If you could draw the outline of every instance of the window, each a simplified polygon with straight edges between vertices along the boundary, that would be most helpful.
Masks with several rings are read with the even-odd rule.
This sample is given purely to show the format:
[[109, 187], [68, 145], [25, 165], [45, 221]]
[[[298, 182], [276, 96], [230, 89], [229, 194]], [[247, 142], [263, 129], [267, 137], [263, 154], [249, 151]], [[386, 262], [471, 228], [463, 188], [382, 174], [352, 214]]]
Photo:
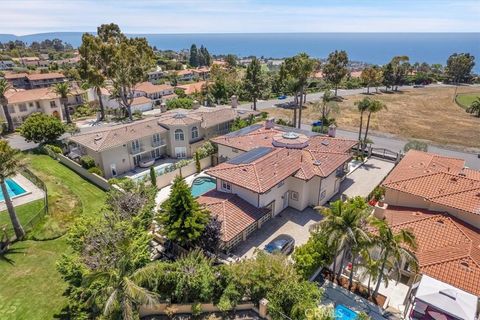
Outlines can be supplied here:
[[161, 155], [160, 148], [159, 148], [152, 150], [151, 153], [152, 158], [157, 159], [161, 157]]
[[140, 150], [140, 144], [138, 140], [134, 140], [133, 142], [132, 140], [131, 147], [132, 145], [132, 150], [135, 152]]
[[175, 133], [175, 141], [184, 141], [184, 134], [183, 130], [179, 129], [176, 129], [174, 135]]
[[33, 108], [34, 107], [34, 103], [32, 102], [30, 102], [29, 105], [30, 108]]
[[175, 154], [177, 158], [186, 158], [186, 147], [176, 147], [175, 150]]
[[231, 191], [231, 187], [230, 183], [226, 182], [227, 181], [222, 181], [222, 189], [224, 190]]
[[15, 109], [14, 106], [8, 106], [8, 110], [10, 114], [11, 114], [15, 113]]
[[139, 166], [141, 160], [141, 156], [139, 155], [137, 155], [133, 157], [134, 163], [135, 166]]
[[157, 133], [153, 135], [153, 142], [155, 145], [159, 145], [161, 141], [160, 134]]
[[192, 126], [191, 133], [192, 139], [197, 139], [199, 135], [198, 130], [198, 129], [195, 125], [193, 128]]
[[21, 103], [23, 104], [19, 104], [19, 111], [21, 112], [25, 112], [27, 111], [27, 107], [25, 103]]
[[299, 200], [299, 196], [298, 192], [292, 191], [290, 192], [291, 198], [292, 200], [297, 201]]
[[40, 103], [37, 101], [36, 104], [37, 109], [41, 109]]
[[50, 101], [50, 107], [52, 108], [56, 108], [57, 106], [55, 101]]

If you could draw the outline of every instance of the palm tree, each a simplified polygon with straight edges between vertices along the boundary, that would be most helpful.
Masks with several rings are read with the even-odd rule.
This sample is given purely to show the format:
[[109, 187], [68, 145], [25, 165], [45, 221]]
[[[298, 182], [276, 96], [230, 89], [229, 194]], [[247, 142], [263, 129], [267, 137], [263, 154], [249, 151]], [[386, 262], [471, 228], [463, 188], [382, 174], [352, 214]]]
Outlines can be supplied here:
[[398, 275], [400, 275], [399, 271], [401, 270], [401, 263], [404, 261], [409, 264], [415, 269], [417, 268], [418, 264], [417, 260], [414, 254], [411, 250], [415, 250], [417, 246], [414, 234], [409, 230], [401, 230], [397, 233], [394, 233], [393, 231], [385, 220], [381, 220], [373, 217], [370, 221], [370, 224], [377, 230], [377, 234], [375, 237], [375, 242], [381, 247], [381, 259], [380, 257], [381, 264], [375, 289], [373, 295], [375, 297], [377, 296], [380, 285], [385, 276], [386, 267], [388, 263], [391, 263], [393, 268], [397, 271]]
[[15, 175], [21, 165], [19, 158], [20, 154], [18, 150], [11, 148], [6, 140], [0, 140], [0, 183], [7, 209], [17, 240], [21, 240], [25, 236], [25, 232], [17, 216], [6, 186], [6, 179], [10, 177]]
[[475, 114], [476, 117], [480, 117], [480, 97], [476, 97], [478, 98], [472, 102], [470, 106], [466, 109], [467, 112], [471, 114]]
[[[360, 114], [360, 121], [359, 132], [359, 136], [358, 140], [360, 145], [363, 143], [362, 142], [361, 136], [362, 132], [363, 122], [363, 118], [364, 112], [366, 112], [369, 108], [372, 101], [370, 98], [363, 98], [362, 100], [354, 102], [357, 107]], [[359, 147], [360, 148], [361, 146], [359, 146]]]
[[60, 96], [60, 102], [63, 106], [67, 124], [68, 124], [72, 123], [69, 110], [68, 105], [68, 96], [70, 93], [70, 86], [68, 82], [62, 82], [55, 85], [53, 90], [56, 94]]
[[[365, 230], [364, 222], [366, 217], [366, 206], [359, 206], [356, 198], [344, 202], [340, 200], [331, 203], [330, 208], [325, 208], [320, 213], [325, 217], [319, 224], [320, 229], [326, 232], [329, 236], [328, 240], [330, 245], [336, 244], [336, 252], [334, 262], [334, 273], [336, 268], [336, 257], [341, 254], [340, 266], [336, 277], [340, 278], [346, 256], [348, 252], [355, 258], [361, 243], [369, 241], [369, 236]], [[353, 272], [353, 264], [352, 266], [352, 274]]]
[[7, 132], [13, 132], [14, 128], [14, 126], [12, 118], [8, 109], [8, 100], [5, 95], [8, 90], [12, 88], [6, 79], [0, 79], [0, 104], [2, 107], [7, 123]]
[[369, 104], [367, 109], [368, 113], [366, 129], [364, 137], [363, 144], [366, 145], [370, 122], [371, 116], [374, 113], [376, 113], [387, 109], [386, 105], [382, 102], [378, 100], [371, 100]]
[[88, 87], [92, 88], [97, 96], [99, 100], [100, 114], [100, 118], [97, 120], [101, 121], [105, 120], [105, 109], [103, 104], [102, 95], [102, 89], [106, 87], [105, 78], [99, 73], [91, 73], [90, 75], [89, 73], [89, 78], [87, 83]]

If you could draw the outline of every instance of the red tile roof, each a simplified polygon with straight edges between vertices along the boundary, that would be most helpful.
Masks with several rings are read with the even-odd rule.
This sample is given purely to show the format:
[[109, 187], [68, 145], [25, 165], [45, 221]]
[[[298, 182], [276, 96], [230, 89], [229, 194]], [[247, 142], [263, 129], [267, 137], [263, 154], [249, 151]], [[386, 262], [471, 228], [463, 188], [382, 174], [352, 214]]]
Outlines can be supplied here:
[[476, 295], [480, 297], [480, 230], [457, 219], [447, 214], [429, 211], [428, 210], [389, 206], [385, 213], [385, 219], [395, 231], [406, 229], [414, 232], [418, 248], [414, 251], [418, 259], [421, 273], [425, 274]]
[[249, 226], [254, 223], [268, 212], [268, 209], [262, 208], [257, 208], [247, 202], [234, 194], [225, 193], [212, 190], [201, 196], [197, 200], [200, 204], [205, 206], [207, 210], [209, 210], [211, 214], [217, 216], [222, 223], [222, 231], [221, 240], [225, 242], [229, 241], [239, 234]]
[[194, 83], [182, 85], [177, 86], [176, 88], [184, 90], [185, 94], [189, 95], [194, 93], [197, 92], [201, 92], [202, 88], [206, 83], [206, 81], [200, 81]]
[[48, 79], [52, 79], [65, 78], [65, 77], [63, 74], [59, 73], [42, 73], [38, 74], [31, 74], [27, 75], [27, 78], [31, 81], [44, 80]]
[[162, 84], [164, 85], [155, 85], [147, 81], [148, 82], [143, 82], [138, 84], [135, 86], [135, 90], [144, 92], [147, 94], [151, 94], [161, 92], [168, 90], [173, 90], [173, 86]]
[[480, 214], [480, 172], [470, 169], [464, 168], [464, 160], [440, 156], [434, 154], [410, 150], [384, 181], [383, 185], [387, 188], [407, 193], [424, 198], [429, 201], [449, 207], [477, 214]]
[[[234, 164], [227, 162], [209, 170], [210, 175], [259, 193], [266, 192], [278, 183], [291, 176], [304, 180], [309, 180], [315, 176], [327, 177], [340, 167], [351, 158], [349, 151], [357, 142], [352, 140], [340, 139], [316, 135], [308, 137], [308, 145], [300, 149], [294, 149], [274, 148], [275, 150], [249, 164]], [[264, 126], [242, 135], [226, 135], [211, 139], [213, 142], [247, 152], [260, 147], [273, 147], [273, 138], [279, 134], [285, 133], [285, 128], [277, 127], [268, 130]]]

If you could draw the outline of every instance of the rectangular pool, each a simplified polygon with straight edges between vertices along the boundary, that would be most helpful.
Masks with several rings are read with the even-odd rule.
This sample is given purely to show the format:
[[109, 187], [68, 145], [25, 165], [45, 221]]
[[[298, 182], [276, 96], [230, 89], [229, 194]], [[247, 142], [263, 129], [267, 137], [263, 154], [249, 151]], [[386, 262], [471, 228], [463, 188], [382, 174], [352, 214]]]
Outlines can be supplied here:
[[[142, 172], [131, 176], [130, 175], [130, 179], [134, 180], [135, 182], [139, 182], [146, 178], [148, 176], [149, 178], [150, 171], [151, 170], [147, 169]], [[166, 168], [171, 166], [175, 164], [171, 163], [165, 163], [155, 166], [154, 168], [157, 175], [158, 176], [164, 174]]]
[[[22, 195], [28, 192], [24, 189], [16, 182], [12, 179], [9, 178], [5, 180], [8, 194], [10, 198], [14, 198]], [[2, 202], [5, 200], [4, 197], [3, 192], [0, 192], [0, 202]]]
[[353, 320], [357, 318], [357, 313], [343, 305], [338, 305], [335, 307], [334, 314], [335, 318], [341, 320]]

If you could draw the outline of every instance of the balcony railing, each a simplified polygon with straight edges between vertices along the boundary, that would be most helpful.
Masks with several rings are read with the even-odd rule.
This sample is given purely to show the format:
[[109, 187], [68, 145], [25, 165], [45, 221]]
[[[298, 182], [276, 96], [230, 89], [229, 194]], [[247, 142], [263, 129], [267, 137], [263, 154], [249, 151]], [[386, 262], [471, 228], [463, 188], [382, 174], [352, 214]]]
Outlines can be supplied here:
[[146, 151], [144, 147], [143, 146], [143, 145], [138, 146], [140, 147], [136, 147], [134, 148], [132, 147], [130, 148], [130, 152], [132, 155], [136, 155], [142, 153]]
[[153, 141], [152, 139], [152, 144], [151, 142], [152, 147], [158, 147], [166, 145], [166, 139], [161, 139], [158, 141]]

